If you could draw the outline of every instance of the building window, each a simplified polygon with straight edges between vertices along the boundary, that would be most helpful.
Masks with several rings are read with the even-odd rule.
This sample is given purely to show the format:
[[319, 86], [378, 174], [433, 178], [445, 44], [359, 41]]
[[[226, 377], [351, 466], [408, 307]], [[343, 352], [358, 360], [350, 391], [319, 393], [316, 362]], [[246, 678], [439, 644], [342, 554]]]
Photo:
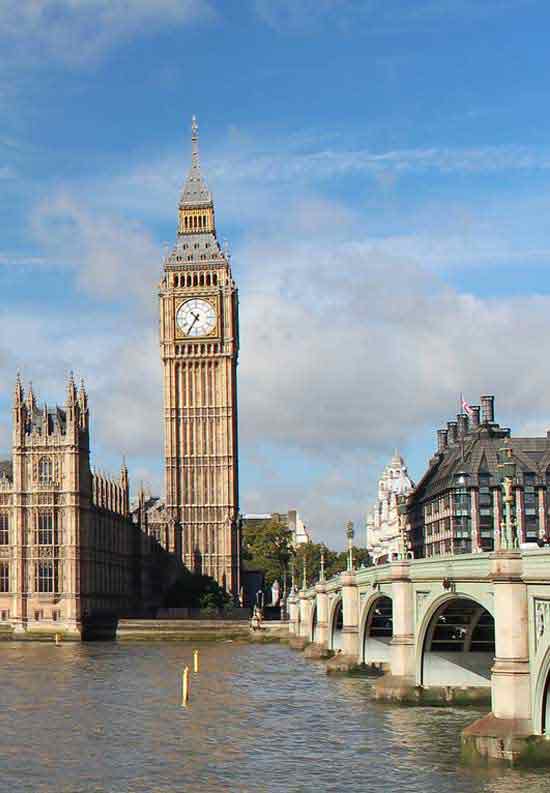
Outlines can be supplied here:
[[37, 539], [36, 544], [41, 545], [51, 545], [56, 544], [54, 514], [50, 511], [45, 512], [40, 512], [38, 515], [38, 520]]
[[38, 476], [40, 484], [50, 484], [53, 480], [53, 464], [50, 458], [45, 457], [40, 459], [38, 467]]
[[0, 592], [4, 593], [8, 593], [10, 591], [9, 580], [9, 562], [0, 562]]
[[5, 545], [9, 544], [9, 514], [6, 512], [0, 512], [0, 545]]
[[56, 591], [57, 587], [57, 562], [53, 560], [43, 560], [36, 563], [36, 591], [40, 593], [52, 593]]

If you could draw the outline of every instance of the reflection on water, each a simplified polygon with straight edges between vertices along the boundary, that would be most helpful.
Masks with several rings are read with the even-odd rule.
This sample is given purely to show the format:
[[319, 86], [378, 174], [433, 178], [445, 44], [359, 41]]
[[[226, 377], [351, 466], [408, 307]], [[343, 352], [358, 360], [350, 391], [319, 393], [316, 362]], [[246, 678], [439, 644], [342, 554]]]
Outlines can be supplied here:
[[254, 646], [232, 642], [201, 645], [201, 674], [192, 677], [191, 702], [186, 710], [180, 706], [182, 667], [192, 661], [192, 644], [94, 644], [70, 645], [2, 643], [0, 649], [3, 678], [0, 715], [0, 793], [178, 793], [216, 791], [259, 793], [328, 791], [356, 793], [400, 790], [409, 793], [515, 793], [526, 786], [531, 793], [547, 793], [550, 785], [544, 772], [469, 769], [459, 763], [460, 730], [481, 713], [465, 709], [397, 708], [373, 702], [368, 680], [357, 678], [328, 678], [321, 663], [312, 663], [283, 646]]

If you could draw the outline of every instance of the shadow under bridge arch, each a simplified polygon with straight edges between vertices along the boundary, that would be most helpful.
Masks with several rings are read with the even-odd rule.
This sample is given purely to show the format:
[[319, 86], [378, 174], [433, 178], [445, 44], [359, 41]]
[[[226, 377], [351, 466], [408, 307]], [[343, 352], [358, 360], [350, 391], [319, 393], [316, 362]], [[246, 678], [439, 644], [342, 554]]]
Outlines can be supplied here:
[[362, 659], [365, 664], [390, 664], [391, 643], [393, 635], [393, 601], [388, 595], [382, 595], [366, 606], [366, 612], [362, 621], [363, 627], [361, 639], [362, 643]]
[[329, 649], [335, 652], [343, 649], [343, 609], [341, 596], [339, 597], [334, 604], [329, 613]]
[[495, 654], [495, 633], [493, 617], [486, 608], [470, 598], [458, 596], [447, 600], [437, 607], [428, 618], [422, 648], [420, 683], [425, 686], [457, 686], [490, 687], [491, 671]]
[[318, 616], [317, 607], [315, 603], [312, 608], [312, 612], [310, 624], [310, 641], [314, 643], [319, 643], [319, 635]]

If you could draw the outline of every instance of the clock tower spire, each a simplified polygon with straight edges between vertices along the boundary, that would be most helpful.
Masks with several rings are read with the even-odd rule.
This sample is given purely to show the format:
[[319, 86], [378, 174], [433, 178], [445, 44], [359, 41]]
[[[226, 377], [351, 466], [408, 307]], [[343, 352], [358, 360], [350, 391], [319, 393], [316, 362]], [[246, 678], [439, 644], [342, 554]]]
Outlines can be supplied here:
[[173, 249], [165, 259], [160, 290], [160, 343], [163, 372], [165, 443], [165, 498], [168, 515], [167, 550], [176, 553], [188, 568], [212, 576], [236, 596], [239, 591], [240, 559], [240, 540], [238, 524], [238, 465], [236, 372], [238, 352], [238, 299], [229, 259], [220, 246], [216, 235], [213, 199], [201, 172], [197, 122], [193, 116], [191, 142], [191, 166], [179, 201], [177, 238]]

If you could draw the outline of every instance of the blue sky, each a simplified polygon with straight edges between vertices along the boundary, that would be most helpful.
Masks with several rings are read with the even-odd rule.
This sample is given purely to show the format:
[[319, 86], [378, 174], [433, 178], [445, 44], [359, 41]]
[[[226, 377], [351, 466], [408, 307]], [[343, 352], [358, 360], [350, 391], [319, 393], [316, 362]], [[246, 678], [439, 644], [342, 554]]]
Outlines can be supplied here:
[[1, 0], [0, 9], [0, 449], [9, 450], [11, 389], [17, 368], [49, 402], [61, 401], [69, 369], [86, 378], [92, 407], [94, 463], [114, 471], [125, 453], [134, 479], [161, 489], [162, 438], [156, 295], [164, 244], [174, 241], [177, 199], [188, 167], [190, 116], [199, 116], [203, 168], [215, 197], [218, 233], [229, 240], [241, 299], [240, 426], [241, 448], [241, 507], [248, 512], [299, 508], [316, 537], [340, 546], [349, 517], [361, 527], [381, 469], [397, 445], [419, 479], [434, 448], [434, 431], [454, 414], [460, 390], [474, 404], [481, 393], [496, 393], [498, 419], [518, 433], [538, 434], [550, 427], [550, 223], [549, 5], [535, 0], [369, 0], [209, 0]]

